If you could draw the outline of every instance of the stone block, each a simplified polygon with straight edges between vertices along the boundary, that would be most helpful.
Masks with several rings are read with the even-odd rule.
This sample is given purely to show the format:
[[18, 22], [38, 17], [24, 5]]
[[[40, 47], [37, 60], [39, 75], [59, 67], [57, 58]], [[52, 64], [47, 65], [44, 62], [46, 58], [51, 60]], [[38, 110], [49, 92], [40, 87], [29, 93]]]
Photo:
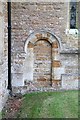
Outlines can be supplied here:
[[52, 63], [52, 67], [54, 68], [55, 67], [61, 67], [61, 62], [56, 60], [55, 59]]
[[58, 44], [57, 41], [54, 41], [52, 45], [53, 48], [58, 48]]
[[40, 81], [46, 81], [46, 78], [41, 78], [37, 79], [38, 83]]
[[16, 87], [20, 86], [24, 86], [23, 73], [13, 73], [12, 76], [12, 86], [16, 86]]
[[29, 42], [28, 44], [28, 48], [33, 48], [35, 46], [33, 44]]
[[42, 34], [39, 33], [35, 35], [37, 38], [38, 39], [42, 39]]
[[53, 68], [52, 71], [52, 75], [55, 80], [61, 80], [61, 75], [65, 73], [65, 69], [62, 67], [58, 68]]
[[56, 79], [52, 80], [52, 85], [53, 87], [57, 87], [60, 86], [61, 88], [61, 80], [54, 80]]
[[78, 76], [75, 77], [74, 75], [64, 75], [66, 74], [62, 75], [62, 88], [65, 89], [78, 89], [78, 85], [79, 81]]
[[23, 77], [24, 81], [33, 81], [33, 48], [28, 48], [27, 54], [25, 60], [23, 64]]

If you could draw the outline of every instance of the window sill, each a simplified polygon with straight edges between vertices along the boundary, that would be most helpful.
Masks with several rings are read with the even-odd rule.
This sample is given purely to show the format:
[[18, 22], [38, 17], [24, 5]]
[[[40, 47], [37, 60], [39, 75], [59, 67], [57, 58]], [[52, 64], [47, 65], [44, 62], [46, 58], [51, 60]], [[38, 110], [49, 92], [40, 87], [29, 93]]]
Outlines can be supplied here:
[[78, 29], [66, 29], [66, 33], [65, 31], [66, 35], [73, 35], [77, 36], [79, 32]]

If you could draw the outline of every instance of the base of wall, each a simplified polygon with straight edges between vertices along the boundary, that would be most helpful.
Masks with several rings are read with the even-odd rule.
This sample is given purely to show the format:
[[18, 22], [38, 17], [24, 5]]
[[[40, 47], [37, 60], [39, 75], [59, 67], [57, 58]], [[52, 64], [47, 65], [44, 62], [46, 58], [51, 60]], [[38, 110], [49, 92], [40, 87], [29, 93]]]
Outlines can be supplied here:
[[43, 91], [45, 92], [50, 91], [48, 92], [57, 91], [70, 90], [78, 90], [78, 88], [66, 88], [68, 89], [61, 87], [63, 86], [46, 86], [48, 87], [43, 86], [45, 87], [41, 86], [42, 87], [32, 84], [34, 83], [30, 82], [28, 84], [22, 87], [22, 86], [17, 87], [13, 87], [12, 90], [13, 90], [13, 94], [20, 93], [20, 94], [24, 94], [34, 92], [43, 92]]
[[1, 112], [7, 100], [9, 95], [9, 91], [7, 90], [6, 89], [3, 95], [3, 96], [0, 97], [0, 112]]
[[68, 75], [64, 74], [63, 76], [62, 74], [62, 81], [61, 85], [62, 83], [62, 88], [65, 89], [78, 89], [79, 85], [78, 86], [79, 80], [78, 79], [78, 75], [72, 76], [74, 75]]

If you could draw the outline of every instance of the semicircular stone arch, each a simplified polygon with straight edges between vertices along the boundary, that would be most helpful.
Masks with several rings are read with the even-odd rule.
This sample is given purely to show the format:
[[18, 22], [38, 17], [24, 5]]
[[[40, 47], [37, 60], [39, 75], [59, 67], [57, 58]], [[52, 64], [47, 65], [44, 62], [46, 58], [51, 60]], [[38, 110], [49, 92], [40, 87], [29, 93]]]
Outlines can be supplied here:
[[52, 45], [52, 43], [57, 41], [59, 46], [59, 51], [61, 51], [62, 47], [60, 38], [59, 38], [55, 35], [51, 33], [48, 31], [43, 30], [39, 30], [39, 31], [36, 32], [36, 31], [30, 34], [27, 39], [25, 43], [25, 47], [24, 48], [26, 53], [27, 51], [27, 47], [29, 43], [29, 42], [33, 44], [33, 45], [40, 39], [44, 39], [48, 40], [48, 43], [49, 41]]
[[[49, 73], [50, 71], [50, 79], [49, 79], [51, 84], [49, 84], [55, 87], [56, 86], [61, 86], [61, 75], [64, 71], [62, 67], [61, 61], [60, 60], [60, 56], [61, 44], [60, 39], [56, 36], [50, 33], [51, 32], [41, 31], [37, 31], [39, 32], [34, 32], [30, 35], [29, 36], [26, 41], [25, 44], [25, 48], [26, 56], [24, 64], [24, 70], [23, 75], [24, 83], [30, 82], [35, 83], [35, 82], [41, 85], [42, 83], [43, 85], [43, 82], [46, 83], [46, 76], [44, 75], [43, 79], [41, 75], [40, 78], [41, 76], [41, 80], [39, 79], [38, 81], [36, 77], [36, 81], [34, 81], [34, 71], [34, 67], [35, 57], [34, 57], [36, 53], [37, 53], [39, 48], [40, 48], [39, 44], [41, 45], [42, 42], [42, 50], [41, 48], [42, 53], [44, 53], [43, 57], [45, 54], [47, 55], [48, 52], [49, 55], [48, 50], [50, 51], [51, 50], [50, 54], [51, 56], [46, 56], [46, 59], [48, 57], [51, 59], [51, 66]], [[38, 65], [40, 61], [40, 65], [41, 63], [43, 67], [44, 65], [44, 63], [48, 63], [49, 62], [50, 62], [49, 58], [48, 61], [48, 62], [45, 61], [45, 62], [42, 60], [43, 59], [42, 56], [38, 56], [42, 58], [41, 60], [38, 61], [37, 59], [36, 64], [38, 67], [39, 69], [39, 65]], [[35, 46], [36, 45], [38, 45], [35, 43], [39, 43], [37, 49], [36, 48], [37, 52], [34, 52]], [[46, 49], [44, 48], [48, 48], [46, 47], [49, 46], [50, 43], [50, 47], [52, 47], [47, 49], [47, 53], [46, 53]], [[37, 71], [35, 74], [37, 74], [37, 76], [39, 76]], [[46, 66], [46, 70], [45, 70], [47, 73], [47, 68]], [[45, 47], [44, 47], [45, 45], [47, 46]], [[45, 49], [45, 51], [43, 50], [44, 49]], [[45, 65], [47, 66], [48, 66], [49, 65]], [[40, 44], [39, 42], [40, 40]], [[39, 53], [40, 55], [40, 52]], [[41, 81], [41, 84], [40, 83]]]

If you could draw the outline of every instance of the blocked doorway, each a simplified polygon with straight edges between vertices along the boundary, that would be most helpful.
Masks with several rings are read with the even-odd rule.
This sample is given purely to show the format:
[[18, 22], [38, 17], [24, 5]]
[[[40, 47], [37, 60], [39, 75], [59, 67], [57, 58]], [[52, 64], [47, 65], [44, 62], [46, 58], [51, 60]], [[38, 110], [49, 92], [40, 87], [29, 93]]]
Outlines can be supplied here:
[[38, 87], [47, 86], [47, 87], [51, 85], [53, 87], [57, 86], [61, 86], [61, 76], [64, 72], [64, 69], [60, 60], [61, 43], [59, 39], [55, 35], [50, 33], [43, 30], [39, 31], [36, 31], [31, 34], [27, 39], [25, 43], [25, 50], [26, 56], [25, 56], [23, 76], [24, 84], [26, 81], [26, 84], [31, 83], [33, 87], [34, 86]]
[[33, 80], [37, 82], [39, 85], [43, 86], [47, 86], [51, 85], [51, 79], [52, 71], [51, 67], [52, 61], [51, 63], [52, 59], [51, 61], [52, 58], [51, 45], [48, 41], [44, 39], [41, 39], [37, 41], [34, 46], [33, 51], [34, 56], [33, 71]]

